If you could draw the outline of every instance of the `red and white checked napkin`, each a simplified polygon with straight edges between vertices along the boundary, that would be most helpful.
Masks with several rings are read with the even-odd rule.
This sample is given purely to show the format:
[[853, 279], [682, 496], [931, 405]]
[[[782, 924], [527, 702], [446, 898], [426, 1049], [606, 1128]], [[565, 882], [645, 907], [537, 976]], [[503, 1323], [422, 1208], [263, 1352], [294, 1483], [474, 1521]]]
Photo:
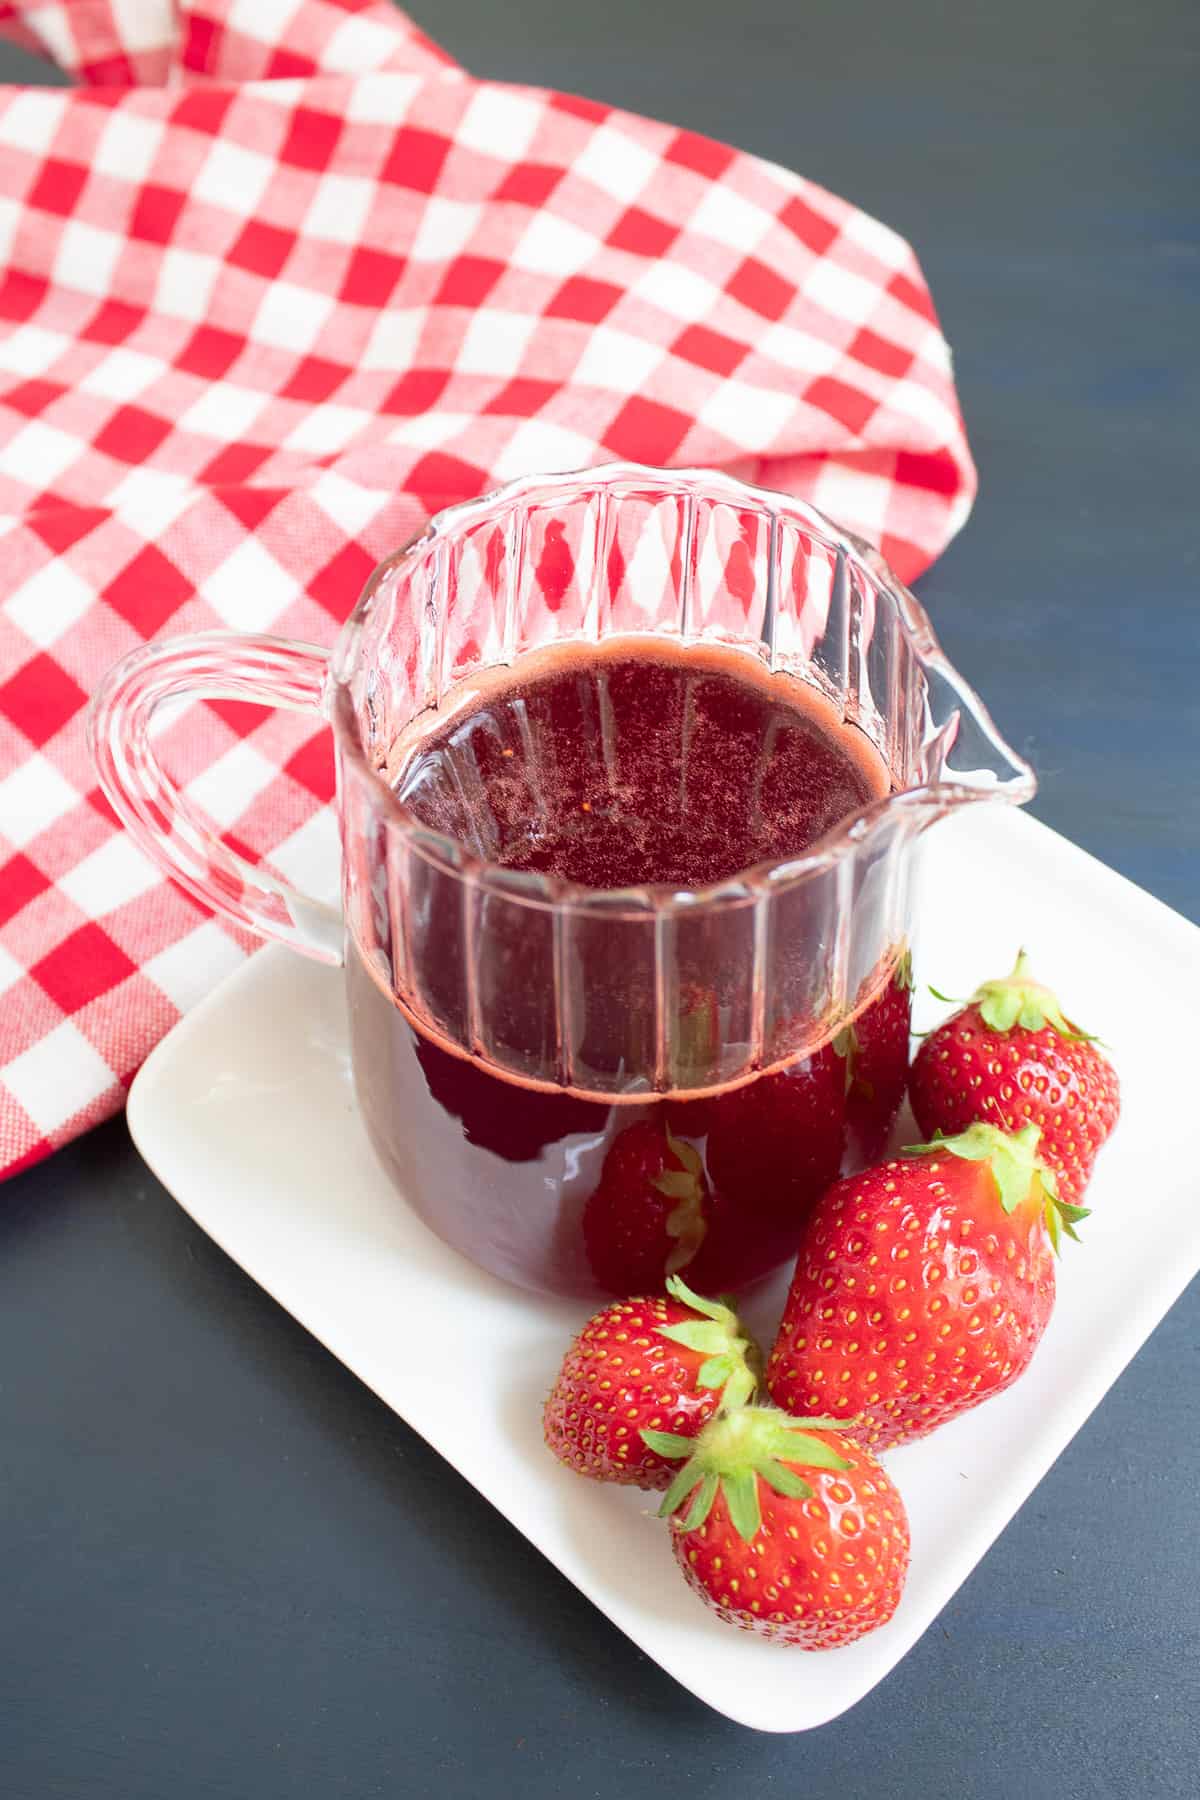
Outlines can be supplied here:
[[[120, 831], [96, 788], [84, 745], [84, 704], [109, 662], [148, 637], [225, 625], [330, 642], [373, 565], [436, 509], [519, 474], [612, 460], [716, 466], [807, 498], [878, 545], [905, 578], [921, 572], [967, 517], [975, 486], [945, 343], [913, 251], [891, 230], [806, 180], [693, 134], [563, 94], [471, 80], [383, 0], [0, 0], [0, 28], [76, 73], [75, 90], [0, 89], [0, 1172], [14, 1172], [117, 1110], [139, 1061], [182, 1012], [255, 946], [158, 875]], [[331, 761], [323, 733], [298, 743], [294, 719], [201, 702], [158, 739], [167, 764], [240, 851], [301, 882], [330, 845]]]

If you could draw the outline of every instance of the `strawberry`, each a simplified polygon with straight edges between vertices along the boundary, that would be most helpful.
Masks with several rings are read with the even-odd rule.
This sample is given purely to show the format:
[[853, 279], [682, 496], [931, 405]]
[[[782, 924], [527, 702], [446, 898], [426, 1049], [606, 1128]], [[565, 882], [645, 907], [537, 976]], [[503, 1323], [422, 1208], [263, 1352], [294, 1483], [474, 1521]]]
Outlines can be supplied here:
[[712, 1293], [739, 1293], [795, 1254], [798, 1228], [786, 1215], [781, 1219], [745, 1200], [738, 1201], [716, 1190], [712, 1195], [704, 1241], [687, 1270], [689, 1278], [701, 1291]]
[[713, 1188], [706, 1211], [706, 1233], [687, 1271], [697, 1286], [708, 1291], [740, 1290], [794, 1255], [807, 1207], [836, 1175], [843, 1151], [846, 1087], [843, 1062], [831, 1044], [811, 1057], [737, 1089], [685, 1103], [669, 1102], [669, 1117], [675, 1131], [704, 1141], [707, 1169]]
[[698, 1297], [675, 1276], [668, 1281], [668, 1296], [614, 1302], [593, 1317], [571, 1344], [544, 1410], [544, 1441], [566, 1466], [592, 1478], [652, 1488], [666, 1488], [674, 1470], [640, 1435], [642, 1428], [672, 1433], [672, 1441], [687, 1441], [723, 1407], [736, 1409], [754, 1393], [761, 1364], [759, 1352], [730, 1307]]
[[782, 1227], [793, 1251], [807, 1207], [838, 1173], [843, 1147], [846, 1098], [844, 1064], [830, 1043], [811, 1057], [709, 1101], [706, 1159], [709, 1175], [715, 1187], [744, 1210], [748, 1221]]
[[674, 1555], [688, 1583], [723, 1620], [777, 1642], [812, 1650], [845, 1645], [884, 1623], [896, 1612], [909, 1561], [909, 1526], [901, 1496], [874, 1456], [843, 1436], [833, 1419], [792, 1419], [770, 1407], [748, 1406], [717, 1417], [693, 1441], [652, 1429], [642, 1432], [650, 1448], [665, 1458], [688, 1458], [665, 1495], [660, 1514], [671, 1518]]
[[585, 1204], [582, 1220], [584, 1242], [591, 1272], [602, 1289], [621, 1296], [660, 1290], [665, 1276], [689, 1266], [701, 1246], [707, 1229], [710, 1195], [698, 1149], [672, 1134], [661, 1114], [637, 1121], [614, 1140], [606, 1155], [598, 1185]]
[[973, 1121], [989, 1122], [1014, 1131], [1032, 1122], [1041, 1128], [1040, 1153], [1058, 1176], [1058, 1191], [1065, 1200], [1079, 1203], [1092, 1173], [1097, 1153], [1117, 1122], [1120, 1108], [1118, 1075], [1090, 1037], [1065, 1018], [1054, 994], [1030, 977], [1027, 957], [1022, 950], [1009, 977], [985, 983], [966, 1006], [928, 1036], [915, 1059], [910, 1078], [910, 1099], [923, 1135], [962, 1133]]
[[906, 950], [881, 996], [835, 1038], [835, 1046], [845, 1063], [847, 1125], [864, 1157], [870, 1160], [880, 1155], [902, 1100], [908, 1076], [913, 981], [910, 956]]
[[768, 1368], [768, 1388], [775, 1402], [791, 1412], [821, 1408], [856, 1422], [855, 1435], [874, 1449], [883, 1449], [926, 1433], [1011, 1384], [1026, 1368], [1049, 1320], [1055, 1293], [1054, 1258], [1064, 1230], [1071, 1236], [1084, 1210], [1058, 1199], [1054, 1174], [1037, 1154], [1039, 1130], [1031, 1125], [1014, 1135], [977, 1123], [959, 1136], [916, 1147], [905, 1159], [886, 1161], [829, 1188], [809, 1221]]

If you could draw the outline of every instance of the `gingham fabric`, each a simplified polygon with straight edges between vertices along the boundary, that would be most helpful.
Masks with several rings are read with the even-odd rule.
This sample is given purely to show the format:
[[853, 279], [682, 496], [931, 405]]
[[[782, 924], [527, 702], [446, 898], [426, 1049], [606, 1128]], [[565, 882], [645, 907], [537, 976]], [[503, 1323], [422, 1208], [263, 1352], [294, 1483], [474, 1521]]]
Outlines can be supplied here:
[[[83, 709], [104, 667], [146, 638], [224, 625], [330, 642], [373, 564], [437, 508], [518, 474], [612, 460], [711, 465], [805, 497], [871, 540], [910, 579], [937, 555], [967, 515], [975, 486], [944, 340], [913, 252], [894, 232], [805, 180], [695, 135], [566, 95], [471, 80], [383, 0], [0, 0], [0, 29], [59, 60], [82, 84], [71, 90], [0, 89], [0, 1169], [12, 1173], [113, 1112], [147, 1049], [254, 944], [160, 876], [117, 829], [86, 760]], [[158, 736], [165, 763], [240, 851], [303, 883], [333, 858], [330, 751], [323, 732], [232, 704], [198, 703]]]

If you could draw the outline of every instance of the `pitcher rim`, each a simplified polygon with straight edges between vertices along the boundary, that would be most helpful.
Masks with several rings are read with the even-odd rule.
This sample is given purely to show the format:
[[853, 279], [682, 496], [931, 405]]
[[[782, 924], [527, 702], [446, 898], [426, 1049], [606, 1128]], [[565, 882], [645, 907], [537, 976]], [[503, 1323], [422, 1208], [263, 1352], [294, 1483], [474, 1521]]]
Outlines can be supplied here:
[[[378, 563], [340, 631], [331, 658], [325, 709], [342, 755], [370, 788], [373, 809], [401, 830], [414, 851], [446, 872], [512, 903], [554, 911], [585, 911], [611, 919], [659, 914], [685, 914], [751, 905], [831, 868], [864, 848], [887, 821], [907, 820], [911, 832], [961, 806], [987, 798], [1022, 805], [1037, 791], [1034, 771], [1000, 733], [985, 702], [945, 654], [926, 610], [877, 549], [835, 522], [808, 501], [704, 467], [666, 469], [622, 460], [572, 470], [525, 474], [480, 495], [439, 509], [412, 537]], [[796, 857], [763, 859], [717, 881], [692, 889], [659, 882], [600, 889], [553, 875], [515, 871], [476, 852], [460, 840], [421, 822], [367, 756], [350, 690], [359, 638], [383, 576], [409, 558], [534, 492], [591, 485], [613, 489], [626, 482], [675, 492], [702, 482], [713, 499], [749, 503], [789, 517], [865, 567], [875, 581], [895, 596], [903, 632], [923, 669], [937, 671], [1008, 771], [993, 783], [933, 779], [877, 797], [843, 817]], [[487, 667], [512, 667], [503, 659]], [[681, 636], [682, 643], [709, 641]], [[844, 723], [863, 729], [843, 714]]]

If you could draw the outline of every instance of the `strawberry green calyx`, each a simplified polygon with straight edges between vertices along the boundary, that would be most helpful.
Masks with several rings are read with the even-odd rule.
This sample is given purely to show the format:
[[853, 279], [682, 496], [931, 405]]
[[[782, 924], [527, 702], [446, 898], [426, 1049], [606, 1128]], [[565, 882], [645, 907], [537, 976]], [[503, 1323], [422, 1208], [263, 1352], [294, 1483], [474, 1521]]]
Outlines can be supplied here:
[[[756, 1391], [762, 1374], [762, 1356], [756, 1341], [745, 1332], [736, 1312], [729, 1305], [697, 1295], [675, 1274], [665, 1283], [670, 1296], [701, 1316], [696, 1319], [658, 1328], [658, 1335], [706, 1356], [696, 1376], [697, 1387], [722, 1390], [721, 1408], [724, 1412], [743, 1407]], [[690, 1446], [693, 1440], [677, 1440]], [[672, 1435], [657, 1433], [657, 1437]]]
[[903, 1155], [916, 1156], [946, 1152], [968, 1161], [987, 1161], [995, 1180], [1003, 1211], [1010, 1215], [1033, 1195], [1040, 1197], [1046, 1228], [1055, 1253], [1060, 1254], [1062, 1233], [1079, 1242], [1075, 1227], [1091, 1210], [1072, 1205], [1059, 1197], [1056, 1173], [1037, 1154], [1042, 1131], [1034, 1123], [1013, 1134], [991, 1125], [976, 1123], [959, 1135], [944, 1137], [937, 1133], [931, 1142], [904, 1147]]
[[1069, 1022], [1063, 1014], [1056, 996], [1051, 990], [1031, 977], [1027, 953], [1022, 949], [1009, 976], [984, 983], [971, 998], [983, 1021], [993, 1031], [1005, 1035], [1016, 1026], [1036, 1032], [1048, 1026], [1060, 1035], [1073, 1041], [1092, 1042], [1094, 1038]]
[[651, 1450], [669, 1459], [687, 1458], [664, 1497], [658, 1516], [670, 1517], [690, 1495], [694, 1496], [681, 1528], [690, 1532], [703, 1524], [719, 1491], [724, 1498], [734, 1527], [743, 1541], [751, 1542], [761, 1527], [758, 1479], [783, 1496], [810, 1499], [814, 1490], [791, 1465], [830, 1470], [846, 1470], [853, 1465], [813, 1432], [840, 1431], [842, 1423], [825, 1418], [795, 1419], [772, 1407], [752, 1406], [715, 1417], [694, 1439], [644, 1429], [641, 1435]]
[[677, 1203], [666, 1219], [666, 1230], [675, 1243], [667, 1261], [667, 1274], [673, 1274], [693, 1260], [703, 1241], [707, 1228], [704, 1212], [704, 1193], [701, 1155], [695, 1148], [667, 1131], [667, 1143], [672, 1153], [682, 1167], [665, 1171], [653, 1179], [652, 1185], [663, 1195]]
[[[861, 1053], [861, 1045], [853, 1023], [841, 1028], [832, 1040], [834, 1051], [844, 1064], [844, 1092], [850, 1094], [859, 1080], [858, 1069]], [[872, 1083], [861, 1081], [860, 1085], [866, 1099], [873, 1099], [874, 1093]]]

